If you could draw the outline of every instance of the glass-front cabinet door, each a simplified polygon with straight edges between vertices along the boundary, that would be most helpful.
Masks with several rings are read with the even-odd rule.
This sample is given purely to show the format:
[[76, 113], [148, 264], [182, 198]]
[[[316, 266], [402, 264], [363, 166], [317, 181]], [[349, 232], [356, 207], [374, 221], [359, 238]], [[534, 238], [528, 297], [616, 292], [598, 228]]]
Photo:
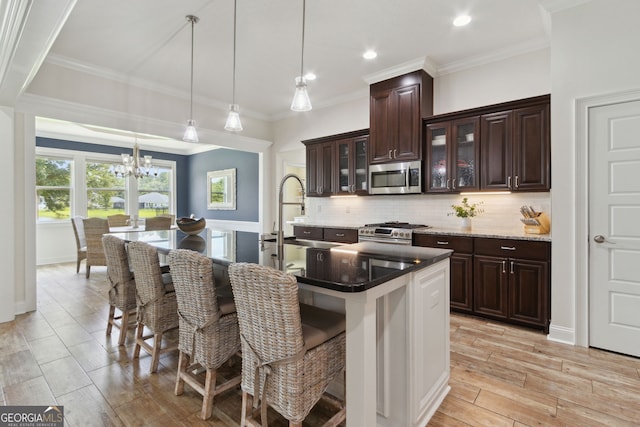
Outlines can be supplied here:
[[476, 116], [468, 118], [453, 121], [451, 127], [452, 132], [451, 139], [451, 167], [453, 171], [451, 186], [453, 191], [470, 191], [479, 189], [478, 161], [479, 157], [479, 117]]
[[448, 122], [436, 123], [428, 124], [426, 130], [426, 146], [427, 156], [425, 176], [426, 192], [446, 192], [451, 191], [451, 181], [449, 167], [449, 157], [448, 152], [450, 127]]
[[368, 156], [367, 150], [368, 144], [368, 136], [363, 136], [341, 140], [336, 143], [338, 187], [335, 191], [339, 194], [355, 194], [364, 195], [368, 194], [368, 166], [367, 168]]

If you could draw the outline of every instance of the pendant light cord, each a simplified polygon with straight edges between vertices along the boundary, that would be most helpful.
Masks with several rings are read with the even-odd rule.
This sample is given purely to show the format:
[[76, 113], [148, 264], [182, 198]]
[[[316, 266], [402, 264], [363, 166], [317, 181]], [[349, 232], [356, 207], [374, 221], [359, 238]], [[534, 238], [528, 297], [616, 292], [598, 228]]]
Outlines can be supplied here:
[[303, 0], [303, 10], [302, 31], [302, 43], [301, 64], [301, 70], [300, 74], [301, 84], [302, 82], [303, 77], [304, 61], [304, 49], [305, 31], [305, 27], [306, 5], [306, 0]]
[[191, 15], [187, 16], [191, 22], [191, 63], [190, 86], [190, 119], [193, 119], [193, 86], [194, 64], [194, 26], [197, 21], [197, 17]]
[[234, 0], [234, 26], [233, 49], [233, 68], [232, 91], [232, 104], [235, 104], [236, 82], [236, 33], [237, 11], [237, 0]]

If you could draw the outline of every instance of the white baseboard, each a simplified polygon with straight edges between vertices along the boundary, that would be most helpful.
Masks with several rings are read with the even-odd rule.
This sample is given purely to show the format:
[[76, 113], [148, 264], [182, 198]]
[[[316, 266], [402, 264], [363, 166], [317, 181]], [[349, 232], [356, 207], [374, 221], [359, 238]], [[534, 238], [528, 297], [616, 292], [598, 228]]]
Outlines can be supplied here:
[[[54, 257], [38, 258], [36, 266], [43, 265], [62, 263], [75, 262], [77, 259], [75, 253], [73, 257], [66, 256]], [[84, 265], [84, 262], [81, 266], [81, 269]]]
[[575, 345], [576, 341], [575, 332], [575, 328], [570, 328], [558, 326], [555, 326], [552, 324], [549, 329], [549, 335], [547, 336], [548, 340], [552, 341], [571, 345]]

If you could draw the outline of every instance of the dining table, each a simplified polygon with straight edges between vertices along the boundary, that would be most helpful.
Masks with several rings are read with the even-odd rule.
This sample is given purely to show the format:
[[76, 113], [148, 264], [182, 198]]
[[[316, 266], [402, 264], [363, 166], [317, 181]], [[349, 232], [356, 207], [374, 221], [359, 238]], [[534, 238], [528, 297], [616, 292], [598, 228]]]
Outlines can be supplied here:
[[198, 235], [188, 235], [179, 230], [131, 231], [111, 233], [127, 242], [142, 241], [156, 247], [160, 255], [176, 249], [194, 250], [212, 259], [216, 287], [230, 287], [227, 268], [233, 262], [250, 262], [272, 267], [296, 276], [302, 296], [306, 291], [314, 294], [313, 304], [344, 312], [346, 319], [346, 387], [347, 427], [426, 425], [450, 389], [448, 383], [450, 367], [449, 350], [449, 258], [452, 251], [444, 249], [394, 245], [372, 242], [341, 245], [332, 243], [286, 239], [282, 253], [278, 253], [276, 240], [257, 233], [206, 228]]

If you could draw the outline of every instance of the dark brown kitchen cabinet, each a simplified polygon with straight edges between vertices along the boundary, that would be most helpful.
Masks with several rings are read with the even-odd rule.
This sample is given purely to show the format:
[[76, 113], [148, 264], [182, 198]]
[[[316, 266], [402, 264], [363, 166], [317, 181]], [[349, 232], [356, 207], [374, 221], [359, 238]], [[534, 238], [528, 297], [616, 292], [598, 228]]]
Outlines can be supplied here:
[[482, 162], [480, 186], [481, 190], [538, 191], [547, 191], [551, 188], [550, 177], [550, 116], [549, 105], [548, 101], [539, 103], [482, 115], [480, 127], [481, 155]]
[[336, 182], [337, 182], [335, 194], [347, 194], [368, 195], [368, 135], [364, 135], [335, 141], [336, 153]]
[[483, 238], [477, 238], [474, 247], [474, 304], [473, 311], [477, 314], [527, 326], [541, 328], [548, 332], [550, 307], [550, 244], [546, 242]]
[[307, 188], [306, 195], [312, 197], [324, 197], [341, 194], [347, 194], [368, 195], [368, 129], [367, 129], [302, 141], [306, 148]]
[[318, 227], [295, 225], [293, 227], [295, 237], [299, 239], [323, 241], [342, 243], [357, 243], [358, 239], [357, 229], [330, 227]]
[[473, 238], [467, 237], [444, 235], [436, 235], [414, 234], [413, 246], [434, 247], [446, 249], [450, 249], [454, 251], [450, 258], [450, 306], [452, 311], [471, 313], [473, 310]]
[[433, 78], [421, 69], [414, 72], [376, 83], [370, 85], [370, 141], [369, 164], [422, 160], [421, 127], [421, 117], [431, 115], [433, 110]]
[[442, 193], [466, 191], [475, 191], [479, 189], [479, 174], [478, 170], [479, 148], [479, 116], [471, 116], [471, 117], [442, 122], [426, 123], [426, 136], [425, 191], [429, 193]]
[[311, 197], [326, 196], [330, 196], [334, 190], [334, 147], [332, 143], [328, 142], [308, 145], [306, 149], [306, 186], [307, 188], [306, 195]]

